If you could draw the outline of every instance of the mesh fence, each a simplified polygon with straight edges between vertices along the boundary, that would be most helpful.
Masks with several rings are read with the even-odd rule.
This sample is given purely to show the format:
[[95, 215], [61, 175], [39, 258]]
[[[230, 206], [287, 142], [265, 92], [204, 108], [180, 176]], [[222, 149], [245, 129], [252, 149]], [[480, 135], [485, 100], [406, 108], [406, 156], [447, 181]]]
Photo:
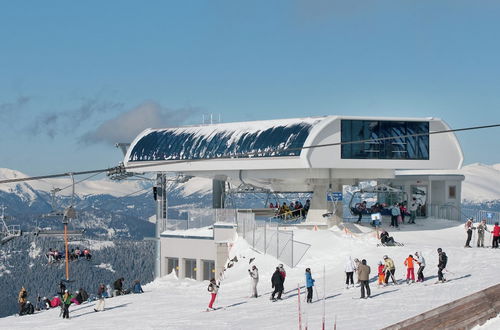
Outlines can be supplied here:
[[294, 240], [294, 236], [293, 231], [281, 230], [278, 223], [273, 223], [260, 221], [256, 221], [253, 213], [238, 213], [237, 218], [237, 228], [238, 234], [244, 238], [253, 248], [263, 253], [271, 255], [290, 267], [295, 267], [300, 261], [311, 245]]
[[463, 208], [461, 209], [463, 216], [464, 214], [464, 218], [474, 218], [475, 222], [481, 221], [481, 220], [485, 219], [487, 223], [488, 224], [492, 225], [496, 222], [500, 222], [500, 212], [489, 211], [471, 208]]

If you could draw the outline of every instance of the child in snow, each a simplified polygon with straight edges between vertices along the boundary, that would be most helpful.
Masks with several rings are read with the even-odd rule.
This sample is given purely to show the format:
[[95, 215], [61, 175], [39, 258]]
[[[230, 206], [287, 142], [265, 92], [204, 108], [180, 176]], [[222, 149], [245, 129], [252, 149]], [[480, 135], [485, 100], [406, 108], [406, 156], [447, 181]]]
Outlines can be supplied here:
[[94, 309], [95, 312], [102, 311], [104, 310], [105, 306], [105, 299], [106, 288], [104, 284], [100, 284], [98, 288], [97, 295], [98, 301]]
[[477, 243], [477, 247], [484, 247], [484, 235], [486, 231], [488, 231], [487, 225], [486, 223], [486, 219], [484, 219], [478, 224], [477, 228], [478, 238]]
[[412, 283], [416, 282], [415, 281], [414, 270], [414, 259], [412, 255], [409, 255], [409, 257], [405, 259], [404, 264], [407, 268], [407, 272], [406, 281], [408, 284], [411, 279]]
[[208, 306], [207, 311], [212, 310], [214, 310], [213, 305], [214, 302], [216, 298], [219, 287], [219, 286], [216, 282], [215, 278], [210, 279], [210, 283], [207, 289], [211, 294], [211, 299]]
[[378, 285], [381, 286], [384, 284], [385, 279], [384, 266], [382, 262], [380, 261], [379, 260], [378, 267]]
[[313, 288], [315, 280], [312, 277], [310, 268], [306, 268], [305, 273], [306, 278], [307, 296], [307, 303], [312, 303], [313, 292]]
[[472, 238], [472, 230], [475, 229], [473, 225], [473, 218], [469, 218], [466, 222], [465, 224], [465, 228], [467, 235], [467, 239], [464, 247], [471, 248], [470, 243], [470, 242]]
[[23, 287], [22, 287], [18, 295], [19, 314], [20, 315], [22, 315], [23, 310], [27, 301], [27, 297], [28, 295], [26, 289]]
[[63, 303], [63, 318], [68, 318], [69, 320], [69, 305], [70, 307], [72, 297], [68, 290], [65, 290], [62, 301]]
[[[283, 292], [284, 289], [283, 284], [284, 279], [281, 274], [280, 272], [280, 268], [276, 266], [276, 269], [271, 278], [272, 287], [274, 290], [272, 294], [271, 295], [270, 300], [274, 301], [279, 300], [281, 300], [281, 296]], [[275, 298], [276, 293], [277, 294], [277, 298], [275, 300]]]
[[438, 248], [437, 250], [439, 258], [438, 261], [438, 282], [440, 282], [442, 283], [446, 281], [445, 277], [444, 279], [443, 271], [446, 267], [447, 263], [447, 257], [445, 252], [443, 252], [441, 248]]

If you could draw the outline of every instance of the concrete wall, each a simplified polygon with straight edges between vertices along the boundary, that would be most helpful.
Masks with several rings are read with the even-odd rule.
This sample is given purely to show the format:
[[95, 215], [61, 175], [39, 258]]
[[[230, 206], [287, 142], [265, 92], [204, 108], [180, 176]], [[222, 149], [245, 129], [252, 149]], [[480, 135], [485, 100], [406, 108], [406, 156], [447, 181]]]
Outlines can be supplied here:
[[489, 319], [497, 316], [500, 312], [500, 284], [496, 285], [468, 296], [423, 313], [385, 328], [382, 330], [415, 329], [423, 330], [432, 329], [471, 329], [476, 326], [484, 324]]

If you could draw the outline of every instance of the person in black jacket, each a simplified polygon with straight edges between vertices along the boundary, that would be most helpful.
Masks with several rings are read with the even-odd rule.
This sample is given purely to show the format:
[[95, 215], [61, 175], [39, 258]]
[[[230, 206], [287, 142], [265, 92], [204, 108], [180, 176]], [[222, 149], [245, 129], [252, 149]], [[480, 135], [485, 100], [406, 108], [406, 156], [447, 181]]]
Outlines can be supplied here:
[[438, 248], [437, 251], [439, 256], [438, 265], [438, 282], [443, 282], [447, 280], [445, 279], [442, 271], [446, 268], [447, 262], [447, 257], [445, 253], [446, 252], [443, 252], [441, 248]]
[[117, 296], [123, 294], [123, 286], [124, 278], [122, 277], [115, 281], [113, 285], [114, 287], [114, 292], [113, 296]]
[[[274, 290], [271, 296], [270, 300], [276, 301], [277, 300], [281, 300], [281, 296], [284, 288], [283, 285], [283, 278], [280, 272], [280, 271], [279, 267], [276, 267], [276, 269], [272, 276], [271, 280], [272, 284], [272, 288], [274, 288]], [[278, 294], [276, 299], [275, 300], [275, 296], [276, 292]]]

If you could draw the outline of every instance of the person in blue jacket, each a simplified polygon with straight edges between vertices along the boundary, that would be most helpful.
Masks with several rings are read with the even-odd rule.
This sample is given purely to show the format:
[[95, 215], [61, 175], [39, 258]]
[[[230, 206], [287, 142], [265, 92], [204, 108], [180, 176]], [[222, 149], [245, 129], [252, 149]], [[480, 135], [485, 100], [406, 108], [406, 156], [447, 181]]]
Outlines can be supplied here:
[[133, 293], [137, 294], [140, 293], [144, 293], [143, 289], [142, 288], [139, 280], [136, 280], [134, 283], [133, 289]]
[[312, 303], [313, 292], [313, 288], [315, 280], [312, 277], [310, 268], [306, 268], [305, 273], [306, 278], [307, 296], [307, 303]]

